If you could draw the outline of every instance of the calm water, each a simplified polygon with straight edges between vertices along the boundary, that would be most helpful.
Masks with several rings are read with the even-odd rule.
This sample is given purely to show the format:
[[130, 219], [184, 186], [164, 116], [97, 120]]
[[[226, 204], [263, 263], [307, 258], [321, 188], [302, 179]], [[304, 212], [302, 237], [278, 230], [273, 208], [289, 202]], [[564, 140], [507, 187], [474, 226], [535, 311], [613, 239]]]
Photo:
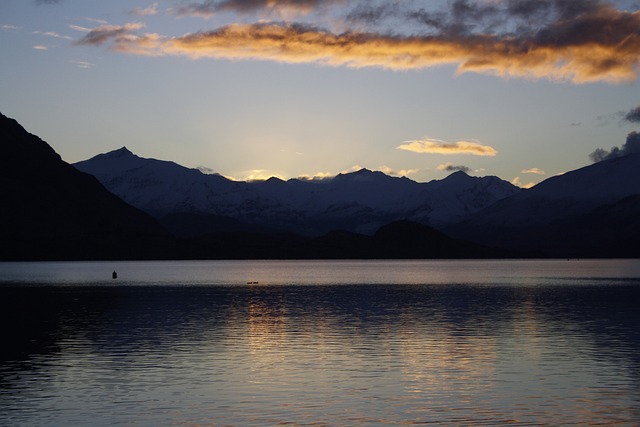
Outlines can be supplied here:
[[[0, 353], [0, 425], [53, 426], [115, 425], [248, 426], [547, 425], [640, 425], [640, 261], [562, 261], [551, 261], [166, 262], [40, 263], [0, 263], [0, 311], [3, 341]], [[120, 278], [111, 280], [111, 271], [116, 270]]]

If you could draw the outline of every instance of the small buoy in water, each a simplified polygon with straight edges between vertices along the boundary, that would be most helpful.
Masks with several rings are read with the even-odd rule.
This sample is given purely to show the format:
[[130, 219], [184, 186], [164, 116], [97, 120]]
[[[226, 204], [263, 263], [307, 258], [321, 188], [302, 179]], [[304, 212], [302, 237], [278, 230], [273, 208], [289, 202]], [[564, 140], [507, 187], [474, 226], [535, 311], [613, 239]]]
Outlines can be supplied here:
[[115, 271], [113, 271], [112, 276], [113, 279], [117, 279], [117, 272]]

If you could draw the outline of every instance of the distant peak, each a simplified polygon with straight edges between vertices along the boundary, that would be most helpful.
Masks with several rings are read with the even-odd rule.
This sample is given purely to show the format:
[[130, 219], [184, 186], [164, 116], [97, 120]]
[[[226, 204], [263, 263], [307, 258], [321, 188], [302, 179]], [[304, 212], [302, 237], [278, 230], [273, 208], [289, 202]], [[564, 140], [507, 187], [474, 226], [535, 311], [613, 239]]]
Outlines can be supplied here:
[[132, 157], [135, 156], [132, 152], [125, 147], [121, 148], [101, 155], [98, 157], [113, 159]]
[[359, 174], [363, 175], [365, 174], [369, 174], [373, 173], [370, 169], [364, 168], [362, 168], [354, 172], [354, 174]]
[[366, 180], [368, 181], [376, 179], [376, 177], [382, 177], [387, 176], [383, 172], [377, 171], [373, 171], [366, 168], [362, 168], [356, 171], [343, 173], [338, 174], [335, 178], [339, 180], [352, 180], [361, 181]]
[[465, 172], [460, 170], [453, 173], [452, 173], [445, 178], [444, 177], [443, 181], [452, 182], [461, 182], [466, 181], [473, 178]]
[[[122, 147], [122, 148], [105, 153], [99, 154], [88, 160], [85, 160], [84, 162], [92, 160], [104, 160], [119, 159], [134, 158], [138, 157], [130, 151], [125, 147]], [[82, 161], [77, 163], [83, 163]]]
[[113, 154], [115, 158], [115, 156], [119, 156], [132, 155], [133, 153], [124, 146], [121, 148], [113, 151], [109, 154]]

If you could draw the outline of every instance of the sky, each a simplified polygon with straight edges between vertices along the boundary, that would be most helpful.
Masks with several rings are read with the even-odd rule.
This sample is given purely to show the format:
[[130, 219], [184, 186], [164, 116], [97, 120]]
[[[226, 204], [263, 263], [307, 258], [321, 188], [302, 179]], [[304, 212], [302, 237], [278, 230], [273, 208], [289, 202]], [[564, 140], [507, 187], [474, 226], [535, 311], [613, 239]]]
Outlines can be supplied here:
[[474, 176], [494, 175], [523, 187], [589, 164], [612, 153], [624, 152], [640, 127], [640, 0], [437, 0], [433, 1], [291, 0], [1, 0], [0, 9], [0, 111], [49, 143], [67, 162], [74, 163], [124, 146], [141, 157], [170, 160], [190, 168], [200, 167], [236, 180], [330, 176], [365, 168], [426, 183], [461, 169]]

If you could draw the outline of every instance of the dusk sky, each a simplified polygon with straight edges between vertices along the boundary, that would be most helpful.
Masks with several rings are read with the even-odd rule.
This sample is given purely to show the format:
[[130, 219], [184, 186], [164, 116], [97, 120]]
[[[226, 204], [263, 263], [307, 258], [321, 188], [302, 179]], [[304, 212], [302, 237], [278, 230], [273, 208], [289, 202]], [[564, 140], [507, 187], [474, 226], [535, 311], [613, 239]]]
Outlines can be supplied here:
[[364, 1], [360, 0], [106, 0], [1, 0], [0, 5], [0, 111], [49, 143], [70, 164], [125, 146], [140, 156], [171, 160], [188, 167], [204, 167], [233, 179], [328, 176], [365, 167], [422, 182], [443, 177], [460, 168], [476, 176], [494, 175], [523, 186], [590, 164], [589, 153], [623, 145], [631, 132], [640, 130], [640, 1], [553, 0]]

